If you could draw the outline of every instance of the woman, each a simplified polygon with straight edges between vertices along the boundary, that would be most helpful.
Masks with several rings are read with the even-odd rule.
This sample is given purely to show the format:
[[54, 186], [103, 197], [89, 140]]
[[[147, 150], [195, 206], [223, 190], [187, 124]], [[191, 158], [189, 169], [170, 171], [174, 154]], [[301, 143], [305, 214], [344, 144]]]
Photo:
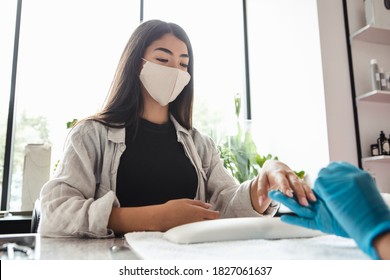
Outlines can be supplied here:
[[268, 161], [257, 178], [239, 185], [224, 169], [215, 146], [211, 139], [201, 134], [192, 127], [193, 83], [193, 70], [194, 60], [191, 44], [184, 30], [176, 24], [153, 20], [140, 24], [129, 40], [121, 57], [106, 103], [100, 112], [75, 126], [69, 135], [64, 155], [53, 178], [43, 186], [41, 194], [42, 213], [39, 231], [44, 236], [71, 236], [108, 237], [133, 231], [165, 231], [178, 225], [197, 221], [228, 217], [272, 215], [277, 211], [278, 204], [271, 201], [267, 194], [270, 188], [278, 188], [291, 197], [293, 191], [303, 205], [308, 205], [308, 200], [316, 200], [310, 188], [300, 181], [290, 168], [278, 161]]

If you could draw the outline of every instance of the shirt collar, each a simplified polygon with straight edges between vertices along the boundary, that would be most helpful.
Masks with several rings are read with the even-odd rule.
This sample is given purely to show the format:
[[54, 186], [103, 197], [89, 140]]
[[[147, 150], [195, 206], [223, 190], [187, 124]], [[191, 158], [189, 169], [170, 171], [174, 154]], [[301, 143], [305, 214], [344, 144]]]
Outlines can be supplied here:
[[108, 140], [109, 140], [115, 143], [125, 143], [125, 128], [118, 128], [108, 127]]
[[176, 131], [181, 132], [182, 132], [189, 135], [190, 134], [188, 130], [179, 124], [179, 123], [174, 117], [171, 113], [170, 115], [170, 118], [173, 123], [175, 127]]

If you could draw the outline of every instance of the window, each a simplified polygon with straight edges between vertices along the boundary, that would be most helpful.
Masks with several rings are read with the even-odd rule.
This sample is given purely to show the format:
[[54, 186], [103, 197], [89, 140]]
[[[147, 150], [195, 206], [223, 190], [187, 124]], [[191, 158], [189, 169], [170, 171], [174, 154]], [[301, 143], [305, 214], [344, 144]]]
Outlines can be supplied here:
[[[89, 1], [65, 0], [59, 1], [43, 0], [23, 1], [18, 65], [17, 88], [16, 129], [14, 143], [10, 210], [30, 210], [35, 199], [31, 198], [29, 203], [26, 207], [22, 204], [24, 187], [29, 189], [27, 196], [37, 194], [37, 190], [53, 171], [56, 163], [60, 158], [67, 133], [66, 123], [74, 119], [81, 119], [94, 113], [101, 107], [107, 94], [123, 49], [134, 28], [139, 24], [139, 2], [123, 0], [111, 1]], [[47, 153], [51, 153], [49, 166], [47, 166]], [[23, 182], [24, 176], [29, 176], [29, 182]], [[29, 166], [27, 160], [31, 156]], [[31, 186], [31, 181], [37, 183]]]
[[194, 53], [194, 81], [195, 93], [193, 122], [195, 126], [203, 132], [211, 136], [218, 142], [229, 132], [230, 124], [235, 121], [234, 106], [234, 96], [238, 93], [243, 95], [244, 83], [244, 59], [242, 1], [233, 1], [215, 0], [211, 1], [203, 0], [186, 1], [176, 0], [163, 1], [159, 0], [146, 0], [144, 20], [159, 19], [179, 24], [187, 33], [191, 41]]
[[320, 168], [326, 165], [329, 160], [323, 81], [319, 35], [317, 6], [316, 1], [308, 0], [295, 1], [285, 0], [264, 0], [260, 1], [248, 0], [248, 6], [249, 52], [251, 87], [252, 115], [253, 119], [252, 130], [260, 154], [270, 153], [276, 155], [293, 169], [298, 171], [304, 169], [311, 178], [315, 178]]

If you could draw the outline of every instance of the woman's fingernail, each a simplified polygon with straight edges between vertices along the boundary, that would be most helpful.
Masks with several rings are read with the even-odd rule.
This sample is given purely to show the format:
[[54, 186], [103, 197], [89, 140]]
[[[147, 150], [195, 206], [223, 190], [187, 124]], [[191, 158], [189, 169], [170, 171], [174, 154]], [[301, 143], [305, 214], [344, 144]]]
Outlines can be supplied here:
[[259, 205], [263, 205], [262, 204], [264, 200], [264, 197], [262, 196], [260, 196], [259, 199]]
[[316, 201], [317, 200], [314, 194], [312, 193], [309, 194], [309, 195], [312, 201]]
[[309, 204], [306, 198], [304, 197], [300, 199], [301, 204], [305, 206], [308, 206]]
[[286, 195], [290, 197], [293, 197], [293, 193], [289, 188], [286, 192]]

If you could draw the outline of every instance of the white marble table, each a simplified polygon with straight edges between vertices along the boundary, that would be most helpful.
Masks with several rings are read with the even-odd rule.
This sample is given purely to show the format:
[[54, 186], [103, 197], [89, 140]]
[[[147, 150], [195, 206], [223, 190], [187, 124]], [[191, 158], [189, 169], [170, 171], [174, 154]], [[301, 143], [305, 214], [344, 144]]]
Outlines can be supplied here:
[[44, 260], [126, 260], [139, 259], [128, 246], [126, 241], [124, 238], [104, 239], [91, 239], [69, 238], [52, 238], [40, 237], [40, 250], [39, 259]]

